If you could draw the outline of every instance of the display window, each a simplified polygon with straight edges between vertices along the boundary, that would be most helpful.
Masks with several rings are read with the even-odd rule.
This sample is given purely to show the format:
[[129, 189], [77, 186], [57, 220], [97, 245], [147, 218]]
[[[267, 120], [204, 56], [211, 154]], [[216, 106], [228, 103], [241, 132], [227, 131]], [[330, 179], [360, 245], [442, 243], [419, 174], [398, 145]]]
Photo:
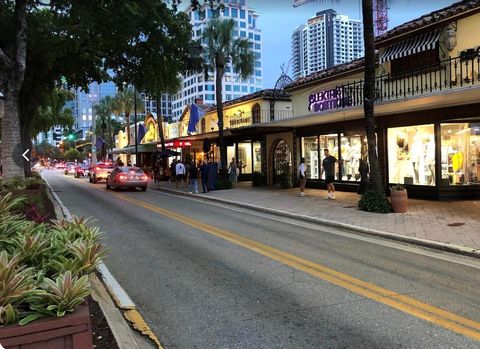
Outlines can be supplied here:
[[318, 136], [313, 136], [311, 137], [302, 137], [302, 155], [305, 159], [306, 169], [306, 178], [311, 179], [319, 179], [319, 165], [318, 142]]
[[[336, 158], [337, 160], [335, 167], [335, 179], [338, 180], [339, 178], [339, 166], [338, 162], [339, 156], [339, 149], [338, 142], [339, 134], [330, 134], [326, 135], [320, 135], [319, 138], [320, 146], [321, 162], [325, 158], [324, 153], [324, 149], [329, 149], [329, 154]], [[325, 179], [325, 174], [323, 170], [322, 172], [321, 179]]]
[[238, 157], [237, 161], [240, 174], [251, 174], [252, 172], [252, 146], [251, 142], [247, 141], [249, 142], [238, 143]]
[[359, 166], [362, 153], [362, 138], [360, 135], [350, 136], [345, 136], [341, 133], [341, 153], [340, 162], [342, 177], [342, 181], [359, 181], [360, 177]]
[[262, 160], [261, 143], [259, 142], [254, 142], [252, 143], [253, 151], [253, 171], [262, 173]]
[[480, 184], [480, 123], [449, 123], [447, 124], [441, 124], [441, 167], [442, 185], [453, 185]]
[[422, 125], [392, 128], [388, 129], [388, 158], [389, 182], [392, 183], [435, 186], [435, 135], [433, 123], [427, 125]]
[[232, 161], [232, 157], [233, 159], [234, 157], [237, 162], [239, 160], [236, 158], [235, 149], [235, 145], [231, 146], [227, 146], [227, 166]]

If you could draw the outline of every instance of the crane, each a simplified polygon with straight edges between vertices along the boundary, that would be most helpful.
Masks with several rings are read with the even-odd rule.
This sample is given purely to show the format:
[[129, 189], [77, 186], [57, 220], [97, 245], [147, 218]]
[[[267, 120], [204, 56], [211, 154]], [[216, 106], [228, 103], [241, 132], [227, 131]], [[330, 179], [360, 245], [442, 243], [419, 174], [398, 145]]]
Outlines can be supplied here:
[[[375, 33], [375, 36], [378, 36], [386, 32], [388, 28], [388, 11], [387, 0], [373, 0], [373, 9]], [[294, 0], [293, 7], [297, 7], [316, 1], [320, 0]]]

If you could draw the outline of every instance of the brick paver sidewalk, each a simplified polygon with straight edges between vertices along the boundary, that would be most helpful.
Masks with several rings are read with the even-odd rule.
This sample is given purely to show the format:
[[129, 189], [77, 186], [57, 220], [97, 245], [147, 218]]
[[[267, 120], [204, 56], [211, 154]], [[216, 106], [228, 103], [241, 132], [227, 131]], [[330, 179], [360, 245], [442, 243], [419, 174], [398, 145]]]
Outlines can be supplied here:
[[[267, 187], [252, 187], [250, 183], [241, 183], [238, 187], [232, 190], [212, 191], [205, 194], [199, 194], [247, 204], [320, 218], [367, 228], [419, 238], [453, 244], [476, 249], [480, 249], [480, 201], [446, 201], [409, 200], [409, 212], [402, 214], [377, 214], [364, 212], [357, 209], [358, 195], [354, 193], [336, 192], [336, 200], [324, 200], [325, 191], [316, 189], [305, 189], [306, 197], [299, 197], [298, 187], [286, 190]], [[176, 189], [173, 183], [163, 182], [158, 186], [170, 189]], [[177, 190], [188, 191], [185, 187]]]

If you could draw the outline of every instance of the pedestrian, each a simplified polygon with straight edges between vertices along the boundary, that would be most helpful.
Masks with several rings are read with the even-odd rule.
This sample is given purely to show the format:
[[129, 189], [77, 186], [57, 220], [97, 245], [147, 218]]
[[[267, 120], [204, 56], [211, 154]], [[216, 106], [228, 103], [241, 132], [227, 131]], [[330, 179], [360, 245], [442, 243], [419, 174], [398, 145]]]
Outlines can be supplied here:
[[190, 161], [188, 158], [184, 161], [185, 171], [185, 187], [186, 189], [189, 185], [189, 181], [191, 159]]
[[177, 189], [178, 187], [179, 182], [181, 186], [182, 183], [183, 185], [183, 181], [185, 177], [186, 171], [186, 169], [183, 163], [179, 160], [176, 164], [175, 168], [176, 178], [176, 185]]
[[156, 161], [153, 167], [153, 171], [154, 183], [156, 184], [160, 182], [160, 166], [158, 161]]
[[237, 174], [238, 176], [237, 170], [238, 168], [234, 158], [232, 158], [232, 160], [228, 168], [229, 174], [229, 179], [232, 184], [232, 186], [236, 186], [237, 184]]
[[301, 158], [300, 164], [298, 169], [299, 183], [300, 191], [300, 195], [301, 197], [305, 196], [304, 189], [305, 191], [306, 179], [306, 171], [305, 158]]
[[170, 167], [170, 174], [171, 172], [170, 180], [172, 183], [176, 183], [177, 179], [176, 178], [176, 165], [177, 161], [178, 160], [174, 159], [171, 164]]
[[324, 158], [322, 164], [322, 176], [325, 172], [325, 177], [326, 185], [328, 193], [323, 199], [335, 199], [335, 189], [334, 185], [335, 175], [335, 164], [338, 160], [330, 154], [328, 149], [324, 149]]
[[209, 174], [210, 170], [206, 160], [205, 159], [200, 167], [201, 178], [203, 194], [209, 191], [208, 188], [208, 184]]
[[188, 171], [189, 179], [189, 193], [193, 193], [198, 194], [198, 169], [194, 161], [192, 161], [189, 167], [189, 173]]

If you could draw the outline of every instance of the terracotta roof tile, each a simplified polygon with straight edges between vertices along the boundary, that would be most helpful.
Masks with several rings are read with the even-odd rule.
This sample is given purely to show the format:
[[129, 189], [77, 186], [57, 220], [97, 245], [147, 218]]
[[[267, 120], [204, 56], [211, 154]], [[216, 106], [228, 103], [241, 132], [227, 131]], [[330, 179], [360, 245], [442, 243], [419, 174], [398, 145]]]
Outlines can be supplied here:
[[379, 36], [375, 40], [377, 44], [414, 30], [434, 24], [438, 22], [461, 14], [468, 11], [476, 9], [480, 10], [480, 0], [465, 0], [453, 4], [449, 6], [432, 12], [398, 26]]
[[335, 76], [340, 74], [358, 69], [363, 68], [365, 64], [364, 58], [360, 58], [343, 64], [337, 65], [333, 67], [313, 73], [305, 77], [296, 80], [290, 84], [286, 86], [285, 90], [291, 90], [304, 85], [326, 79], [330, 77]]

